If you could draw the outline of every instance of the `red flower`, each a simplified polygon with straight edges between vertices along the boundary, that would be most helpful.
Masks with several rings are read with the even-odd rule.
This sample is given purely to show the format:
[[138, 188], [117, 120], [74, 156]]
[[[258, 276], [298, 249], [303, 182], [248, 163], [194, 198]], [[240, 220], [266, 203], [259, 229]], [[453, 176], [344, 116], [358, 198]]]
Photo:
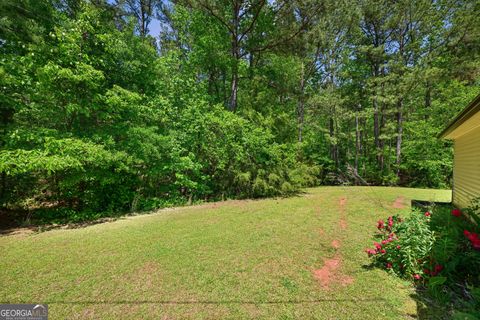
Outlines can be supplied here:
[[383, 220], [378, 220], [377, 225], [377, 227], [379, 230], [384, 228], [384, 224]]
[[429, 274], [430, 272], [430, 270], [429, 269], [425, 269], [423, 270], [425, 274]]
[[380, 246], [382, 245], [376, 242], [374, 242], [374, 247], [375, 245], [376, 249], [379, 249], [377, 250], [381, 249], [382, 246]]
[[464, 234], [467, 238], [468, 239], [471, 241], [477, 241], [479, 238], [478, 234], [477, 234], [473, 232], [469, 232], [468, 230], [464, 230]]
[[417, 274], [413, 275], [413, 277], [416, 281], [417, 280], [421, 279], [421, 275]]
[[381, 241], [382, 245], [388, 244], [388, 241], [387, 240], [383, 240]]
[[374, 255], [377, 253], [375, 249], [368, 249], [368, 247], [365, 251], [369, 256]]
[[388, 269], [392, 268], [392, 264], [389, 262], [387, 263], [386, 264], [386, 268]]
[[474, 249], [479, 250], [480, 250], [480, 240], [474, 240], [476, 241], [472, 241], [472, 245]]
[[390, 217], [388, 217], [388, 226], [391, 228], [393, 225], [393, 219], [390, 215]]
[[399, 245], [398, 244], [396, 248], [399, 249], [402, 247]]
[[475, 233], [471, 232], [468, 238], [469, 238], [469, 240], [474, 242], [479, 240], [479, 235]]
[[429, 212], [425, 212], [425, 214], [423, 214], [427, 217], [430, 217], [431, 215], [431, 213]]
[[456, 217], [460, 217], [462, 214], [462, 212], [458, 209], [453, 209], [451, 213], [452, 215]]
[[383, 254], [387, 253], [386, 252], [386, 251], [387, 250], [383, 249], [379, 251]]
[[464, 230], [464, 234], [469, 241], [470, 241], [473, 248], [477, 250], [480, 250], [480, 239], [478, 234], [473, 232], [469, 232], [468, 230]]
[[442, 271], [443, 270], [443, 266], [438, 264], [436, 266], [435, 264], [434, 270], [437, 274], [438, 273]]

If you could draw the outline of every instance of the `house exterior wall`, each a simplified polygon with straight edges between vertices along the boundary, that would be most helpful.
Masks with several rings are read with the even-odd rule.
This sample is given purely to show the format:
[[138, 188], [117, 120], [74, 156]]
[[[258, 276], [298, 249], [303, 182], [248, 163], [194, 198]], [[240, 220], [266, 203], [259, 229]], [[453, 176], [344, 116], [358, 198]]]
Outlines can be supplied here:
[[460, 208], [465, 208], [470, 206], [472, 199], [480, 197], [480, 127], [476, 128], [455, 139], [454, 144], [454, 161], [453, 178], [454, 182], [453, 199], [453, 204]]

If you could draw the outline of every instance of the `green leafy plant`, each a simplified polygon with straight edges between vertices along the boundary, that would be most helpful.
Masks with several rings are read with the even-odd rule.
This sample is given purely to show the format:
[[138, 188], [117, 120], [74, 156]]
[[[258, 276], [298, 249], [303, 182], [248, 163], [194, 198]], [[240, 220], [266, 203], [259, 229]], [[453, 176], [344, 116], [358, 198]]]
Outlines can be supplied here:
[[452, 314], [453, 318], [472, 319], [478, 316], [479, 291], [480, 279], [478, 272], [480, 268], [480, 236], [479, 227], [470, 220], [470, 215], [476, 211], [475, 205], [467, 209], [461, 210], [447, 206], [436, 206], [425, 212], [417, 210], [412, 211], [410, 215], [403, 219], [398, 216], [388, 217], [387, 221], [380, 220], [377, 224], [377, 230], [373, 249], [366, 249], [374, 264], [404, 278], [414, 280], [419, 288], [425, 288], [429, 295], [441, 304], [454, 304], [456, 311]]
[[417, 280], [421, 279], [426, 261], [429, 253], [434, 243], [434, 233], [430, 230], [429, 225], [430, 218], [429, 214], [424, 214], [418, 211], [414, 211], [409, 217], [403, 219], [398, 216], [389, 216], [386, 221], [379, 220], [377, 224], [378, 233], [374, 236], [377, 240], [374, 244], [374, 249], [366, 249], [366, 251], [373, 259], [375, 265], [385, 268], [403, 277], [412, 278]]

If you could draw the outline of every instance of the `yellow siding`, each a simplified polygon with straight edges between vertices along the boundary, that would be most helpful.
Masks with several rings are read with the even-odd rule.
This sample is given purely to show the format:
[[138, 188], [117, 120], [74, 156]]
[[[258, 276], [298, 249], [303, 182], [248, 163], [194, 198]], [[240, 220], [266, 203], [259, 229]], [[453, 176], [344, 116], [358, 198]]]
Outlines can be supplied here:
[[444, 137], [447, 139], [451, 139], [455, 140], [463, 136], [463, 135], [470, 134], [470, 131], [477, 129], [480, 127], [480, 111], [478, 111], [463, 123], [447, 135]]
[[454, 181], [453, 202], [457, 207], [464, 208], [468, 207], [472, 199], [475, 198], [480, 197], [480, 127], [477, 128], [455, 139], [454, 169], [453, 170]]

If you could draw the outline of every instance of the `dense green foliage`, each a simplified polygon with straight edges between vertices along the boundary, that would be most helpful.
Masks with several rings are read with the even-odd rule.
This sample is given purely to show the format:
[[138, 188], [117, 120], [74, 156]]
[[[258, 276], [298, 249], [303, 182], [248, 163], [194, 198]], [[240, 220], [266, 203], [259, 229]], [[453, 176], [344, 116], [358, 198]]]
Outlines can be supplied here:
[[[42, 217], [77, 220], [118, 212], [146, 209], [199, 200], [287, 195], [305, 186], [344, 183], [444, 187], [449, 185], [451, 173], [451, 149], [449, 144], [436, 138], [439, 131], [478, 92], [480, 67], [480, 27], [477, 1], [326, 1], [202, 0], [194, 1], [6, 0], [1, 2], [0, 37], [0, 206], [12, 209], [39, 209]], [[157, 39], [148, 33], [152, 23], [161, 23], [161, 32]]]

